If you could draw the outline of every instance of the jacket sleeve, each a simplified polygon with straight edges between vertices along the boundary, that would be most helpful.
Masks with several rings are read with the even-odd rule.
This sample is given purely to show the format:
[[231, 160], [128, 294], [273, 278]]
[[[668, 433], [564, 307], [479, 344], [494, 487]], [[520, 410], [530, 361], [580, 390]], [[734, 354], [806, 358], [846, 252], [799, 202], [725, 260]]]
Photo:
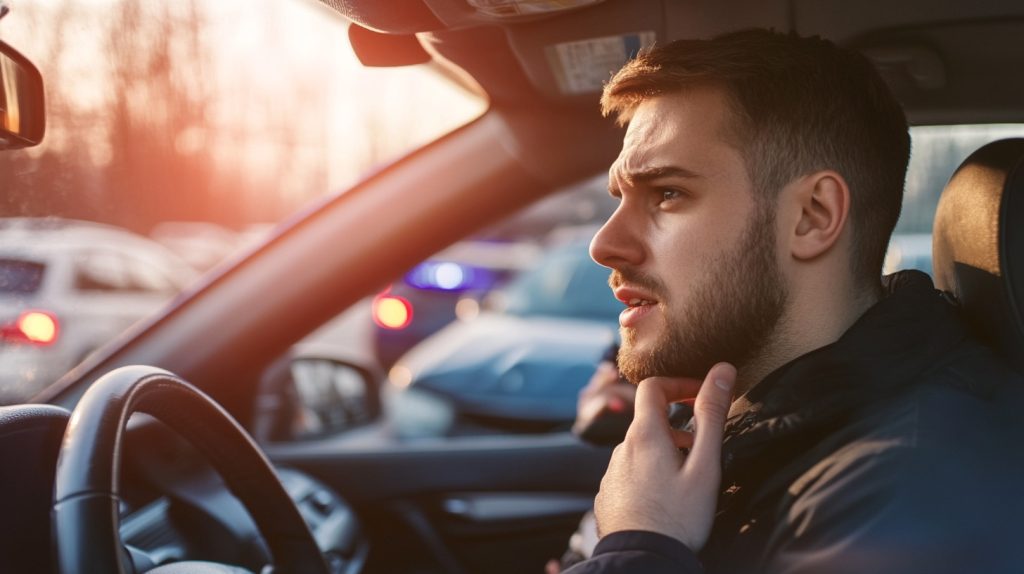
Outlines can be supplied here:
[[591, 558], [566, 570], [564, 574], [627, 573], [642, 572], [646, 574], [697, 574], [705, 572], [695, 554], [681, 542], [673, 538], [657, 533], [645, 531], [621, 531], [604, 536], [597, 545]]

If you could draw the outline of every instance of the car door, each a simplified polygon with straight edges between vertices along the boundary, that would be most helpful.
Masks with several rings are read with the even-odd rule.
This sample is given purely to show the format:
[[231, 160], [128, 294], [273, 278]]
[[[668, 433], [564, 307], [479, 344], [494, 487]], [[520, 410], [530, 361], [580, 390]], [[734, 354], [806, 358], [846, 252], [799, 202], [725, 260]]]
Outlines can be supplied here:
[[307, 471], [338, 491], [356, 508], [372, 541], [385, 546], [371, 553], [371, 571], [388, 572], [510, 572], [539, 571], [547, 560], [560, 557], [582, 514], [588, 510], [611, 451], [583, 445], [567, 432], [542, 435], [457, 437], [442, 440], [402, 441], [375, 433], [286, 444], [263, 445], [269, 457], [277, 464]]

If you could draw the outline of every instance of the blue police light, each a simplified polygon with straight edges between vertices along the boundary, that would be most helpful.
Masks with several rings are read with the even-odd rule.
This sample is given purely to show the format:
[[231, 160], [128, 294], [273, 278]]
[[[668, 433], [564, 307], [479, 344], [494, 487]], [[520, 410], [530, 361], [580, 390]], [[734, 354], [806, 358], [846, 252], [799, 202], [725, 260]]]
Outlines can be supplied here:
[[484, 290], [490, 288], [494, 281], [493, 274], [483, 269], [448, 261], [428, 261], [418, 265], [405, 275], [405, 282], [418, 289], [450, 291]]

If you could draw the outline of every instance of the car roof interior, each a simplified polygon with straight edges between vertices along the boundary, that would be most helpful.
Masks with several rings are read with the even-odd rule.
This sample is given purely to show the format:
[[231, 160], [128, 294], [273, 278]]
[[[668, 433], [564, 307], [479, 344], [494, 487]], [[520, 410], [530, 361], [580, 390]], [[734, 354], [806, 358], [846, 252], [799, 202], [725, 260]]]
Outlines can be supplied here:
[[995, 0], [964, 2], [926, 0], [845, 2], [837, 0], [739, 1], [609, 0], [575, 10], [511, 18], [489, 15], [473, 7], [496, 3], [460, 0], [320, 0], [360, 26], [349, 30], [360, 59], [376, 65], [397, 65], [431, 58], [444, 73], [486, 94], [491, 106], [481, 118], [372, 175], [351, 190], [333, 196], [279, 227], [273, 239], [233, 266], [225, 266], [189, 291], [170, 312], [135, 327], [105, 353], [88, 360], [34, 399], [72, 407], [89, 382], [115, 367], [130, 364], [174, 365], [176, 373], [205, 389], [244, 422], [251, 412], [251, 386], [270, 361], [310, 331], [427, 256], [548, 194], [605, 170], [620, 146], [622, 132], [599, 114], [596, 91], [566, 94], [552, 68], [551, 46], [592, 38], [653, 32], [658, 43], [754, 27], [768, 27], [824, 37], [865, 52], [878, 66], [904, 104], [912, 124], [1005, 122], [1024, 121], [1024, 76], [1008, 72], [1020, 69], [1024, 55], [1017, 40], [1024, 35], [1024, 5]]
[[[358, 2], [321, 0], [359, 25], [397, 38], [414, 32], [427, 49], [471, 73], [496, 105], [543, 101], [552, 106], [596, 107], [594, 94], [565, 95], [553, 74], [548, 47], [556, 44], [617, 35], [653, 31], [659, 44], [682, 38], [703, 38], [751, 27], [765, 27], [823, 37], [866, 53], [879, 67], [900, 98], [913, 124], [986, 122], [1020, 120], [1024, 78], [997, 71], [1018, 69], [1021, 60], [1018, 40], [1024, 32], [1024, 6], [998, 0], [970, 2], [911, 0], [896, 2], [867, 1], [853, 4], [839, 0], [742, 0], [736, 1], [610, 0], [574, 11], [515, 18], [499, 18], [471, 10], [471, 4], [456, 0], [407, 0], [387, 2]], [[371, 46], [382, 53], [377, 61], [387, 61], [387, 41]], [[519, 73], [511, 74], [501, 61], [515, 62]]]

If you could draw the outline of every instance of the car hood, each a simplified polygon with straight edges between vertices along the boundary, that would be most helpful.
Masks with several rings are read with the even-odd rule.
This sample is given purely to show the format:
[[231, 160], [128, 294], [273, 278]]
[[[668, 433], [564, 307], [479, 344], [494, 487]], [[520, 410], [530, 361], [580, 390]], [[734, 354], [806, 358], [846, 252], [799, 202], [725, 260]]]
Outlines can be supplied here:
[[575, 416], [577, 396], [580, 388], [586, 384], [605, 350], [616, 340], [615, 322], [542, 317], [520, 317], [485, 313], [473, 321], [454, 323], [423, 342], [398, 361], [395, 368], [408, 370], [403, 373], [412, 377], [408, 386], [441, 395], [452, 401], [457, 413], [513, 421], [545, 422], [572, 421]]

